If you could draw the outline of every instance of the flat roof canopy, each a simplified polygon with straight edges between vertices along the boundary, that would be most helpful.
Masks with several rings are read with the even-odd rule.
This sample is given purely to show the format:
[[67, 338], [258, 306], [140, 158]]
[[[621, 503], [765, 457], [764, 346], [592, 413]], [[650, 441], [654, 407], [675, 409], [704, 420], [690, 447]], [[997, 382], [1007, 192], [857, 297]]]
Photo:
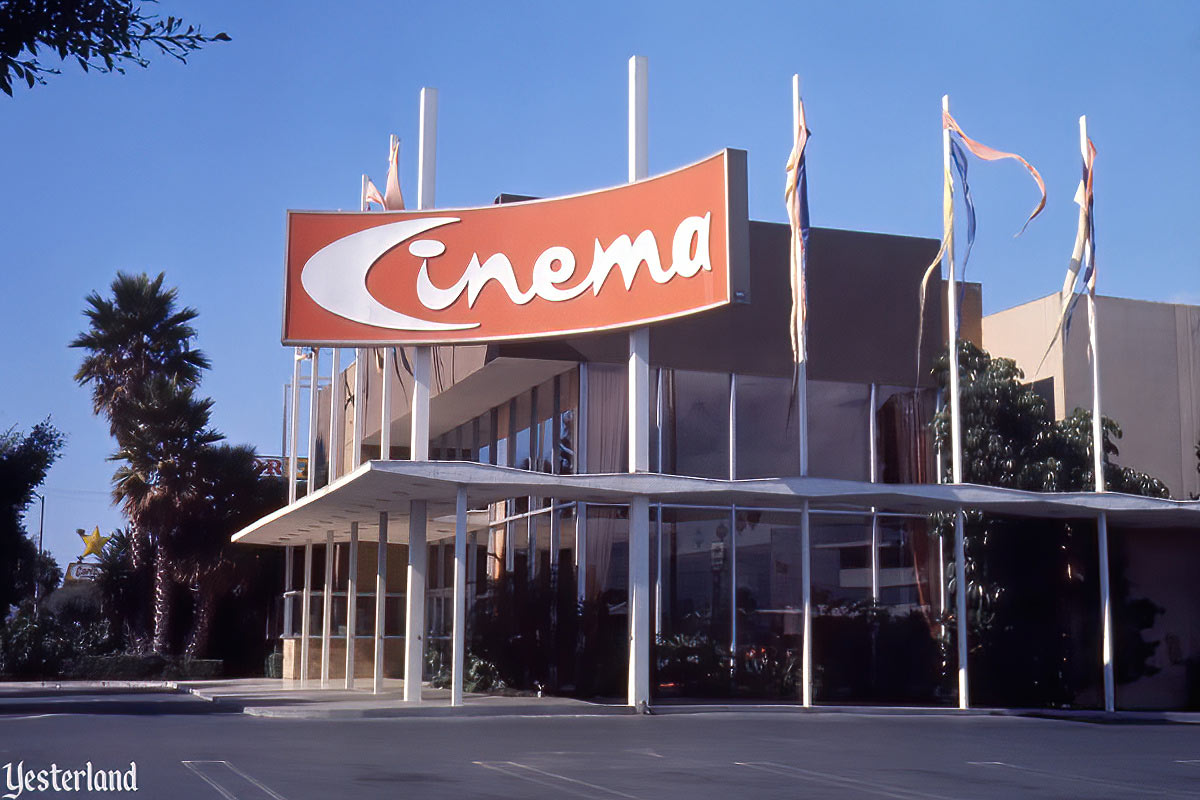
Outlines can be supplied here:
[[[247, 526], [232, 537], [234, 542], [270, 545], [296, 545], [325, 542], [329, 530], [337, 542], [348, 542], [350, 522], [358, 522], [361, 540], [376, 541], [380, 511], [389, 513], [389, 542], [407, 542], [407, 519], [411, 500], [427, 500], [427, 534], [431, 540], [453, 535], [457, 488], [466, 487], [469, 507], [476, 508], [508, 498], [529, 496], [564, 502], [622, 504], [641, 494], [653, 503], [798, 509], [805, 499], [823, 509], [877, 510], [919, 514], [963, 508], [1017, 517], [1074, 519], [1093, 518], [1106, 511], [1110, 524], [1126, 527], [1191, 527], [1200, 532], [1200, 501], [1175, 501], [1113, 493], [1041, 493], [975, 485], [889, 484], [807, 477], [724, 480], [647, 473], [623, 474], [555, 475], [470, 462], [446, 461], [370, 461], [326, 487]], [[486, 527], [486, 520], [473, 513], [467, 525], [476, 529]]]

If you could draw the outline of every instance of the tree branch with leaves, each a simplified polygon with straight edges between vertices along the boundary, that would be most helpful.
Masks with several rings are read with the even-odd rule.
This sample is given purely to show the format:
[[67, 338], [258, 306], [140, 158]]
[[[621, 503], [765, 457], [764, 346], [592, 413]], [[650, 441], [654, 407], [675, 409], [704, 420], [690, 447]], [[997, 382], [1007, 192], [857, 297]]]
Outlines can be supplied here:
[[205, 34], [199, 25], [190, 24], [175, 16], [160, 17], [145, 10], [149, 3], [130, 0], [0, 0], [0, 89], [12, 97], [14, 85], [24, 82], [29, 88], [46, 83], [47, 76], [61, 74], [61, 69], [43, 64], [43, 54], [54, 53], [64, 62], [73, 60], [86, 72], [91, 71], [124, 73], [127, 66], [148, 67], [150, 62], [147, 54], [156, 52], [185, 62], [190, 54], [213, 42], [231, 40], [227, 33]]

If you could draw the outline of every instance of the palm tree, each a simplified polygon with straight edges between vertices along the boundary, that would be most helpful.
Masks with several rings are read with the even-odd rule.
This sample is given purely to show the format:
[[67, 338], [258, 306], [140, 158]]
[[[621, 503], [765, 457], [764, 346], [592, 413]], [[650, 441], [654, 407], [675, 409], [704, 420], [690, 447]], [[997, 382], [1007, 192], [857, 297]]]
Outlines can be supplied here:
[[127, 397], [124, 402], [131, 419], [136, 420], [118, 439], [119, 449], [110, 459], [121, 463], [114, 475], [113, 496], [154, 555], [154, 626], [153, 647], [158, 653], [168, 650], [172, 579], [172, 550], [178, 536], [184, 509], [193, 501], [198, 489], [198, 474], [208, 448], [223, 437], [209, 426], [211, 398], [196, 399], [192, 387], [176, 385], [161, 375], [153, 378], [138, 392]]
[[[196, 400], [190, 395], [210, 361], [190, 344], [196, 333], [190, 323], [198, 314], [191, 307], [177, 308], [177, 290], [163, 288], [164, 276], [119, 273], [111, 285], [112, 298], [93, 292], [86, 298], [89, 326], [69, 344], [87, 352], [74, 378], [82, 386], [91, 386], [94, 412], [106, 416], [119, 449], [113, 460], [126, 462], [114, 476], [114, 497], [125, 509], [131, 523], [131, 564], [136, 573], [144, 573], [152, 554], [154, 561], [154, 647], [160, 651], [166, 648], [169, 610], [170, 584], [168, 553], [162, 545], [176, 521], [170, 503], [179, 499], [173, 492], [185, 490], [189, 463], [196, 455], [191, 449], [220, 438], [207, 428], [209, 402]], [[155, 405], [170, 400], [167, 406]]]
[[193, 308], [176, 309], [177, 289], [163, 290], [163, 273], [152, 279], [146, 274], [131, 275], [122, 272], [111, 282], [112, 299], [93, 292], [86, 299], [88, 307], [84, 312], [90, 327], [71, 342], [69, 346], [89, 351], [74, 376], [77, 383], [92, 386], [94, 413], [108, 416], [112, 435], [117, 436], [130, 424], [123, 406], [152, 376], [161, 375], [178, 385], [195, 386], [210, 363], [201, 351], [192, 348], [190, 342], [197, 335], [190, 323], [199, 313]]

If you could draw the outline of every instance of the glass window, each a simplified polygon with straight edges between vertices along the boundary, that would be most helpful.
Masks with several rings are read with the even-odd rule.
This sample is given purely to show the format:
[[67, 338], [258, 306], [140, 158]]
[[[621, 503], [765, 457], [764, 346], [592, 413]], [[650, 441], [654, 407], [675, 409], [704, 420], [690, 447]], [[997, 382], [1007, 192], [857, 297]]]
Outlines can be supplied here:
[[627, 376], [625, 370], [615, 366], [595, 364], [588, 364], [588, 374], [587, 473], [613, 473], [626, 472], [628, 465]]
[[729, 375], [675, 370], [664, 376], [663, 389], [662, 468], [665, 473], [700, 477], [729, 478]]
[[809, 472], [812, 476], [865, 481], [870, 479], [869, 461], [870, 385], [821, 381], [808, 381]]
[[743, 375], [738, 375], [736, 382], [736, 469], [738, 478], [754, 478], [799, 475], [799, 430], [795, 388], [791, 379]]

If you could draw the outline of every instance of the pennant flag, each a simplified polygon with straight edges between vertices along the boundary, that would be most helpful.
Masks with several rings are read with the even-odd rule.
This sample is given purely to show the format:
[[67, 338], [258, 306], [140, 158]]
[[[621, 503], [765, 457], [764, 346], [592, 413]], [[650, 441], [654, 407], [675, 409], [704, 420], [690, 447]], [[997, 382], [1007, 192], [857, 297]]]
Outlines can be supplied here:
[[807, 194], [805, 151], [810, 132], [807, 128], [803, 103], [799, 101], [798, 123], [793, 147], [786, 164], [785, 203], [787, 207], [791, 234], [789, 270], [791, 279], [792, 307], [790, 322], [791, 342], [795, 362], [799, 364], [807, 358], [806, 335], [806, 299], [805, 268], [806, 250], [809, 231], [809, 214]]
[[[1028, 224], [1044, 210], [1046, 199], [1045, 183], [1039, 172], [1026, 160], [1018, 154], [997, 150], [968, 137], [949, 112], [943, 110], [943, 129], [950, 129], [950, 155], [962, 187], [967, 216], [967, 241], [962, 266], [963, 277], [974, 241], [976, 229], [976, 218], [973, 200], [967, 180], [967, 160], [964, 148], [983, 160], [993, 161], [1011, 158], [1020, 162], [1032, 176], [1040, 191], [1040, 198], [1034, 209], [1016, 235], [1023, 233]], [[920, 285], [918, 342], [917, 347], [917, 365], [918, 383], [920, 376], [920, 354], [923, 337], [927, 287], [930, 280], [946, 253], [953, 231], [953, 179], [948, 168], [944, 173], [944, 213], [942, 242], [937, 254], [925, 272]], [[960, 301], [965, 290], [965, 286], [960, 291]]]
[[995, 161], [1009, 158], [1019, 161], [1029, 172], [1035, 181], [1041, 193], [1039, 201], [1017, 235], [1023, 232], [1029, 223], [1044, 210], [1046, 199], [1046, 191], [1044, 182], [1039, 172], [1027, 161], [1019, 155], [997, 150], [982, 144], [968, 137], [950, 114], [944, 110], [943, 115], [943, 127], [949, 129], [960, 137], [964, 145], [976, 156], [989, 161]]
[[368, 177], [365, 200], [369, 203], [375, 203], [386, 211], [387, 205], [383, 196], [373, 182]]
[[380, 206], [382, 210], [393, 211], [404, 210], [405, 206], [403, 197], [399, 182], [398, 171], [399, 138], [393, 137], [390, 145], [389, 158], [389, 165], [385, 188], [385, 192], [381, 193], [373, 182], [368, 177], [365, 198], [368, 203], [373, 203]]
[[1060, 293], [1060, 316], [1054, 333], [1038, 366], [1038, 372], [1060, 336], [1065, 339], [1069, 332], [1073, 311], [1083, 293], [1075, 294], [1081, 268], [1083, 272], [1083, 283], [1089, 295], [1095, 297], [1094, 228], [1093, 208], [1094, 204], [1093, 185], [1096, 148], [1089, 137], [1087, 143], [1087, 156], [1082, 167], [1083, 173], [1074, 200], [1080, 207], [1076, 238], [1062, 289]]
[[398, 170], [399, 137], [393, 139], [390, 146], [389, 165], [385, 191], [385, 206], [387, 210], [395, 211], [404, 210], [405, 206], [399, 183]]

